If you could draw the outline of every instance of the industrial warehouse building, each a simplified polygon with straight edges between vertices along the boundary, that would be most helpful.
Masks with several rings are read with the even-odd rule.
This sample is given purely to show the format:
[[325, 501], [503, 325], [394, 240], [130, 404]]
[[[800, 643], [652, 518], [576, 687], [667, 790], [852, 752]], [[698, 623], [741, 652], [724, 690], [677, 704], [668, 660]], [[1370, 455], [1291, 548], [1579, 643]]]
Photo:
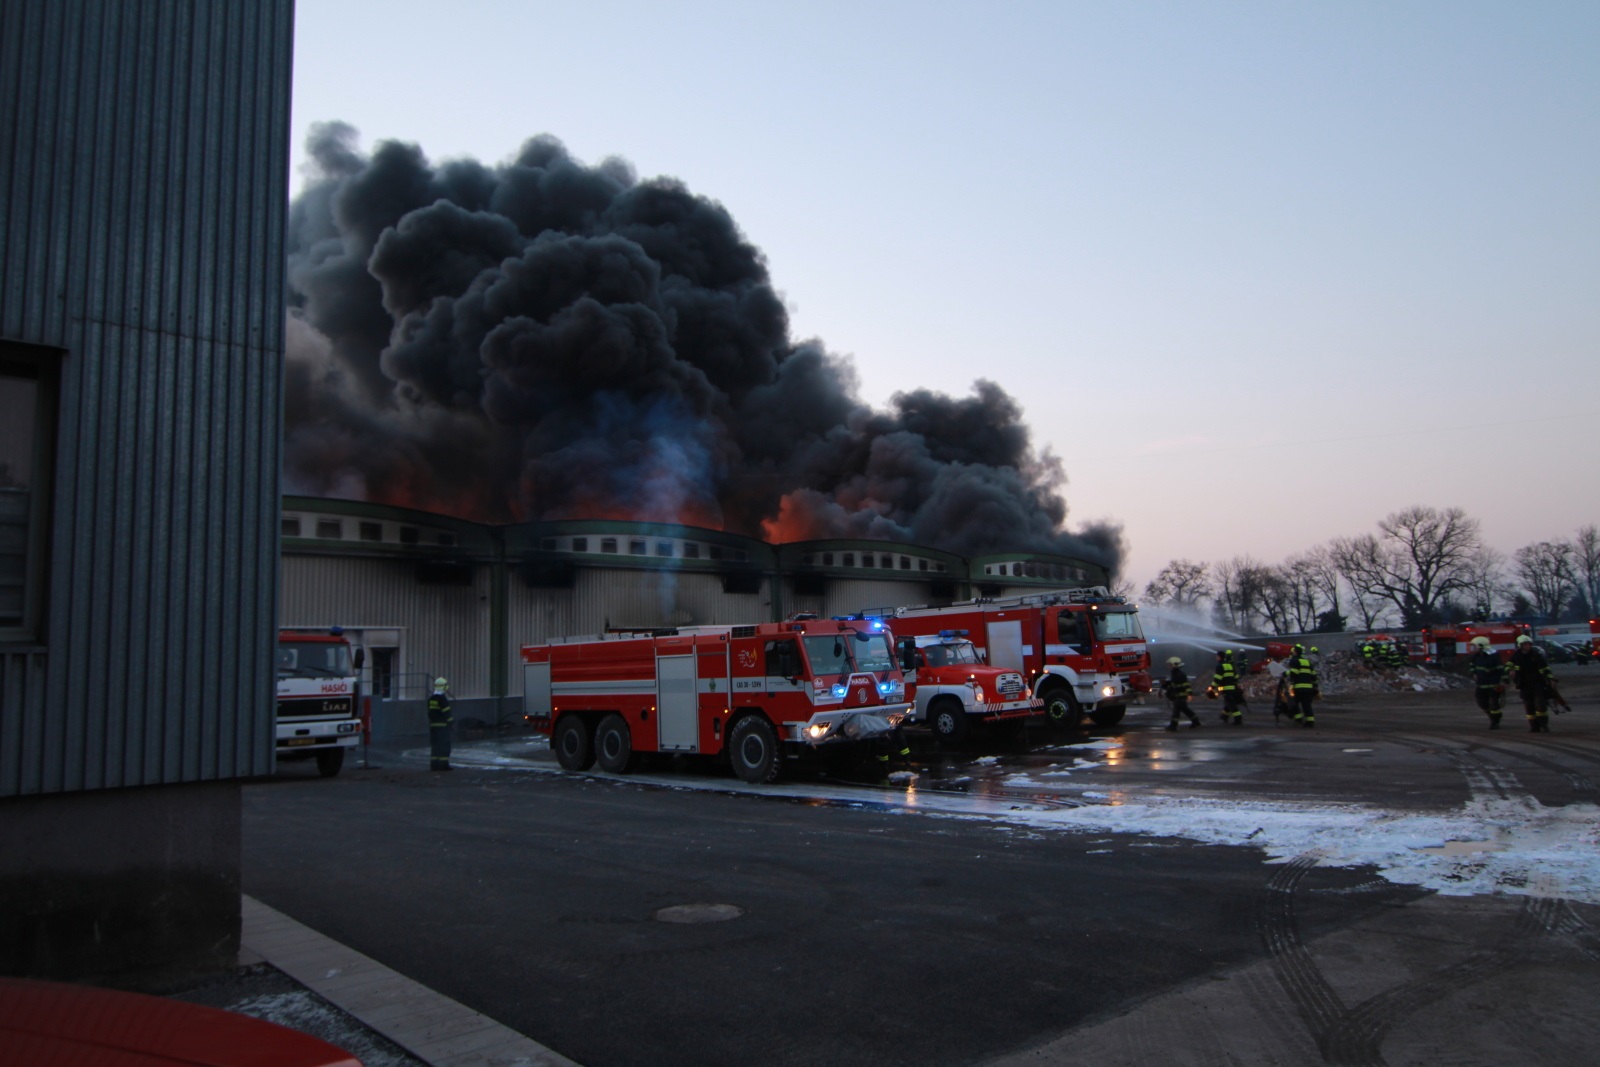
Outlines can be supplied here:
[[520, 646], [551, 638], [619, 629], [778, 621], [800, 611], [828, 616], [912, 604], [931, 604], [1109, 582], [1104, 566], [1082, 559], [1026, 551], [964, 557], [922, 546], [881, 541], [827, 540], [775, 545], [753, 538], [698, 527], [608, 520], [568, 520], [497, 526], [396, 507], [292, 495], [283, 499], [280, 622], [284, 627], [341, 628], [367, 650], [367, 690], [374, 698], [374, 735], [381, 739], [425, 733], [422, 702], [434, 677], [449, 678], [459, 721], [506, 722], [521, 714]]

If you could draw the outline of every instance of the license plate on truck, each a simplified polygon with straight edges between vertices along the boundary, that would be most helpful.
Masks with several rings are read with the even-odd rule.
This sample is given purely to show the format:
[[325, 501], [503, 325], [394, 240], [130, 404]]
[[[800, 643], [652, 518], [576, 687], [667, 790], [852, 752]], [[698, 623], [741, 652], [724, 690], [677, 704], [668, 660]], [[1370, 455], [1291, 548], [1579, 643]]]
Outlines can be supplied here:
[[316, 743], [316, 739], [312, 738], [293, 738], [287, 739], [283, 742], [286, 746], [297, 746], [312, 745]]

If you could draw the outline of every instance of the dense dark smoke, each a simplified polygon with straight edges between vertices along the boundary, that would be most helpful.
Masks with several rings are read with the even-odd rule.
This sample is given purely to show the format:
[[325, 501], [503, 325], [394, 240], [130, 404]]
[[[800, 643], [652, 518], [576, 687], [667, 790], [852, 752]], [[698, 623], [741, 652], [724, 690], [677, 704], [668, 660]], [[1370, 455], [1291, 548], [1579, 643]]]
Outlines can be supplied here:
[[444, 512], [488, 522], [607, 517], [676, 522], [788, 540], [844, 536], [910, 541], [970, 556], [1004, 548], [1061, 552], [1118, 564], [1120, 528], [1103, 525], [1069, 536], [1059, 461], [1034, 451], [1016, 403], [993, 382], [978, 381], [970, 398], [919, 390], [895, 395], [887, 412], [861, 402], [852, 366], [813, 341], [795, 342], [760, 252], [745, 240], [725, 208], [669, 179], [639, 180], [621, 160], [583, 166], [550, 137], [531, 139], [511, 162], [492, 168], [468, 160], [433, 167], [415, 146], [389, 142], [362, 156], [348, 125], [318, 127], [308, 143], [317, 176], [291, 207], [285, 485], [290, 492], [358, 498]]

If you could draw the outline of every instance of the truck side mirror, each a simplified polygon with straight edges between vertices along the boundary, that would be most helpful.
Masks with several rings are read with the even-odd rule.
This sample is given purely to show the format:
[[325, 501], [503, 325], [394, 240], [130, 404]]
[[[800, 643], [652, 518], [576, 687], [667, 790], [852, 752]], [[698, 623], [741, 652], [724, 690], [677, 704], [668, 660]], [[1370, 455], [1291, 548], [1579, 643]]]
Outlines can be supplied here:
[[354, 668], [358, 671], [363, 668], [365, 661], [365, 651], [364, 647], [358, 647], [354, 650], [353, 657]]

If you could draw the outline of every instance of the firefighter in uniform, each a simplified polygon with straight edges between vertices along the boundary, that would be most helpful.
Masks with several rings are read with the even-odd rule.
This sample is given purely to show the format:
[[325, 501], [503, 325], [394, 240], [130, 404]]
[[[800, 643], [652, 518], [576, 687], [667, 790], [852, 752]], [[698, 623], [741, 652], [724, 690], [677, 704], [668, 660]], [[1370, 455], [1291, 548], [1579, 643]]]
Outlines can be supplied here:
[[901, 768], [908, 767], [910, 762], [910, 750], [901, 727], [896, 726], [878, 737], [876, 747], [876, 758], [881, 780], [887, 783], [892, 760], [897, 756]]
[[1523, 634], [1516, 638], [1516, 649], [1507, 664], [1513, 683], [1518, 689], [1524, 705], [1530, 732], [1549, 732], [1549, 695], [1554, 686], [1554, 680], [1545, 657], [1533, 644], [1530, 636]]
[[1242, 695], [1239, 685], [1239, 677], [1232, 649], [1224, 649], [1219, 654], [1212, 681], [1212, 685], [1224, 702], [1221, 721], [1242, 727]]
[[1468, 666], [1474, 678], [1476, 703], [1489, 717], [1489, 729], [1498, 729], [1501, 723], [1503, 694], [1505, 687], [1505, 665], [1500, 656], [1491, 650], [1489, 637], [1477, 636], [1470, 640], [1474, 650], [1468, 661]]
[[1373, 642], [1369, 639], [1362, 642], [1359, 647], [1361, 658], [1364, 665], [1370, 670], [1374, 665], [1374, 647]]
[[450, 764], [452, 715], [450, 698], [447, 691], [447, 679], [440, 677], [435, 680], [434, 689], [427, 700], [427, 708], [431, 748], [430, 769], [434, 771], [448, 771], [453, 769]]
[[1320, 696], [1318, 674], [1303, 645], [1295, 644], [1287, 663], [1286, 677], [1290, 692], [1290, 705], [1294, 712], [1293, 719], [1304, 727], [1315, 728], [1314, 701]]
[[1167, 664], [1171, 669], [1169, 676], [1163, 683], [1163, 692], [1171, 707], [1171, 719], [1165, 730], [1176, 731], [1180, 714], [1190, 719], [1190, 729], [1198, 728], [1201, 724], [1199, 718], [1190, 707], [1189, 700], [1192, 694], [1192, 687], [1179, 656], [1168, 657]]

